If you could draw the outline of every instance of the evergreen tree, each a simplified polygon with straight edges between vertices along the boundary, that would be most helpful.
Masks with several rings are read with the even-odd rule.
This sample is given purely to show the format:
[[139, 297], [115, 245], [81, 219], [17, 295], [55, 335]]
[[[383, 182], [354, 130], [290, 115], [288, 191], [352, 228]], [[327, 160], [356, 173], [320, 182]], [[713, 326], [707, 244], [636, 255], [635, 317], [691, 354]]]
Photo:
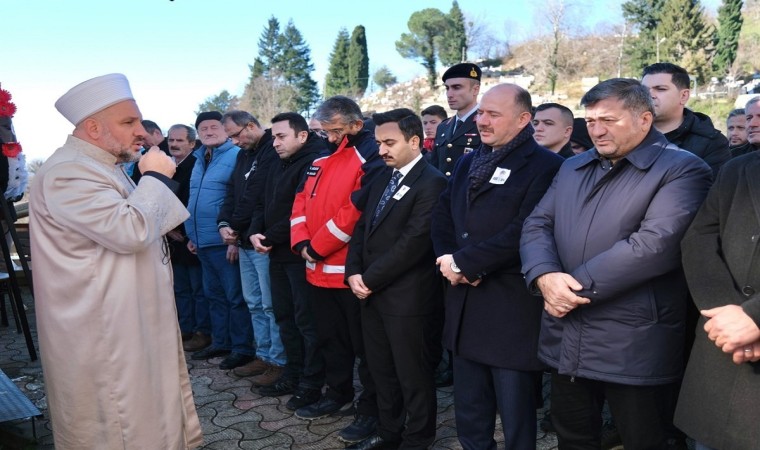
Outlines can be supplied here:
[[704, 16], [704, 9], [699, 0], [666, 0], [660, 15], [660, 22], [657, 28], [658, 36], [667, 36], [660, 46], [661, 60], [668, 61], [681, 65], [693, 75], [697, 76], [698, 82], [702, 83], [710, 72], [712, 55], [714, 50], [715, 31], [713, 25], [708, 25]]
[[466, 60], [468, 46], [464, 15], [456, 0], [454, 0], [450, 11], [448, 15], [449, 24], [440, 41], [439, 59], [444, 66], [450, 66]]
[[223, 113], [232, 109], [236, 109], [239, 103], [239, 97], [230, 94], [228, 90], [222, 90], [219, 94], [206, 98], [203, 103], [199, 104], [198, 109], [195, 113], [195, 115], [208, 111], [218, 111]]
[[622, 4], [623, 14], [626, 21], [632, 25], [633, 30], [637, 35], [628, 41], [625, 51], [629, 57], [630, 70], [634, 74], [639, 75], [645, 66], [656, 62], [657, 42], [665, 37], [658, 35], [657, 26], [660, 19], [660, 12], [665, 0], [628, 0]]
[[314, 67], [311, 61], [310, 51], [301, 34], [291, 19], [280, 37], [281, 58], [278, 65], [278, 70], [286, 84], [295, 88], [298, 93], [295, 103], [289, 109], [302, 113], [307, 113], [320, 97], [316, 81], [311, 77]]
[[[251, 70], [254, 76], [264, 76], [271, 79], [275, 75], [270, 72], [278, 67], [282, 58], [282, 53], [280, 33], [280, 25], [278, 19], [272, 16], [265, 27], [259, 39], [258, 44], [259, 53]], [[257, 67], [256, 63], [261, 63]]]
[[375, 72], [373, 78], [373, 82], [379, 86], [383, 89], [385, 89], [389, 86], [397, 83], [397, 79], [392, 73], [387, 66], [383, 66]]
[[738, 46], [739, 37], [743, 23], [743, 18], [741, 12], [743, 4], [743, 0], [724, 0], [723, 4], [718, 10], [718, 20], [719, 26], [716, 49], [713, 64], [713, 68], [717, 74], [725, 74], [729, 72], [736, 58]]
[[351, 86], [349, 79], [349, 51], [350, 41], [348, 33], [345, 28], [341, 28], [339, 32], [332, 51], [330, 55], [328, 72], [325, 79], [325, 97], [331, 97], [335, 95], [346, 95], [349, 91]]
[[369, 60], [367, 47], [366, 34], [364, 26], [359, 25], [354, 28], [352, 33], [348, 53], [348, 71], [351, 94], [356, 97], [363, 96], [369, 83]]
[[443, 35], [449, 24], [449, 19], [440, 10], [433, 8], [426, 8], [411, 15], [408, 22], [409, 33], [402, 33], [400, 39], [396, 41], [396, 48], [402, 57], [419, 60], [427, 71], [429, 86], [434, 89], [437, 81], [436, 64], [439, 44]]

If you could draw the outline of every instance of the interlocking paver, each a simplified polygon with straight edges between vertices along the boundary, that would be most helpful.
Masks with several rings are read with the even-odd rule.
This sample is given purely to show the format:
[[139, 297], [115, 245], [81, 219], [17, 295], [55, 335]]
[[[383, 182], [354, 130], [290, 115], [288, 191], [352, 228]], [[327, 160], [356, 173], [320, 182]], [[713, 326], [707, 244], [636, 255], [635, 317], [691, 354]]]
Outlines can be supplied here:
[[[312, 421], [299, 420], [285, 405], [290, 396], [277, 398], [263, 397], [253, 390], [249, 379], [235, 377], [229, 372], [217, 368], [223, 358], [214, 358], [208, 361], [187, 361], [196, 405], [204, 434], [204, 449], [225, 450], [239, 449], [252, 450], [320, 450], [343, 449], [345, 445], [337, 437], [339, 431], [351, 422], [352, 416], [348, 410], [342, 415], [336, 415]], [[45, 450], [53, 449], [51, 428], [48, 419], [43, 377], [40, 363], [29, 361], [23, 337], [15, 332], [15, 326], [0, 329], [0, 367], [46, 416], [37, 421], [37, 448]], [[437, 434], [433, 449], [461, 450], [461, 446], [456, 437], [452, 387], [438, 389], [438, 403]], [[555, 449], [557, 445], [555, 434], [539, 432], [536, 445], [539, 450]], [[19, 433], [31, 439], [30, 421], [13, 424], [14, 433]], [[32, 300], [26, 297], [25, 301], [29, 308], [27, 312], [36, 342], [36, 332]], [[496, 439], [503, 449], [503, 435], [497, 422]], [[540, 419], [546, 411], [542, 409], [537, 412]], [[9, 429], [7, 425], [0, 425], [0, 431]]]

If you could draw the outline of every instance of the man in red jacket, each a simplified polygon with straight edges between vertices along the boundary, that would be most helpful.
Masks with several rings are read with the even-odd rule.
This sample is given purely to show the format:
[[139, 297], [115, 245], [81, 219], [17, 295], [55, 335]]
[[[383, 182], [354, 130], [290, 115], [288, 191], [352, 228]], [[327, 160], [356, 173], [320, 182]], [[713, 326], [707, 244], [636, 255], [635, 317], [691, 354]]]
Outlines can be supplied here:
[[347, 246], [355, 225], [361, 213], [357, 206], [361, 201], [362, 176], [373, 168], [382, 166], [373, 134], [365, 129], [360, 108], [354, 101], [346, 97], [338, 96], [327, 99], [317, 110], [314, 116], [321, 123], [330, 143], [338, 146], [336, 151], [329, 156], [315, 160], [307, 172], [304, 184], [296, 195], [291, 218], [291, 241], [294, 251], [301, 254], [306, 263], [306, 277], [311, 289], [312, 311], [316, 320], [319, 337], [319, 345], [324, 357], [326, 368], [325, 380], [328, 387], [319, 402], [297, 409], [296, 414], [301, 419], [317, 419], [337, 412], [354, 399], [353, 372], [355, 358], [359, 358], [359, 378], [364, 388], [357, 402], [355, 421], [341, 432], [339, 437], [348, 442], [360, 441], [374, 433], [377, 420], [377, 410], [374, 385], [365, 362], [360, 319], [360, 303], [344, 282]]

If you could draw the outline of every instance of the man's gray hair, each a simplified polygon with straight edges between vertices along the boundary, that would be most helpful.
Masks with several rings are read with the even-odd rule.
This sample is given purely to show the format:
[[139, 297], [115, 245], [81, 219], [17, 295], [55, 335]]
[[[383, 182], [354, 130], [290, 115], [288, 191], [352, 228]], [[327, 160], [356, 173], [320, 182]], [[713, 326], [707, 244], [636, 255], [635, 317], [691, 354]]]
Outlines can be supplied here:
[[581, 105], [585, 107], [592, 106], [598, 102], [610, 98], [614, 98], [623, 102], [624, 108], [638, 114], [648, 111], [655, 115], [654, 105], [649, 90], [638, 81], [634, 79], [622, 78], [612, 78], [604, 81], [596, 85], [583, 96], [581, 100]]
[[334, 96], [327, 99], [318, 107], [313, 116], [313, 118], [320, 122], [329, 122], [338, 114], [344, 123], [348, 123], [363, 120], [361, 109], [357, 103], [348, 97], [342, 96]]
[[747, 101], [746, 105], [745, 106], [745, 110], [747, 109], [752, 105], [756, 103], [760, 102], [760, 95], [758, 96], [756, 96]]
[[197, 138], [196, 131], [194, 128], [187, 125], [181, 124], [175, 124], [170, 127], [167, 133], [167, 136], [172, 130], [179, 129], [184, 129], [187, 133], [187, 139], [190, 143], [191, 142], [195, 141]]

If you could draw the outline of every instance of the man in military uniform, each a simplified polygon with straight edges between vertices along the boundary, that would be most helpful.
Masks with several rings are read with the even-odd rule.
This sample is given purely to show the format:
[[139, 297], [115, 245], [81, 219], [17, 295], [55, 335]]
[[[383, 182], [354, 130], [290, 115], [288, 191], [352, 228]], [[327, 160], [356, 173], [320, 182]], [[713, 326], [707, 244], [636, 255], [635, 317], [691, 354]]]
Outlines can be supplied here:
[[446, 93], [449, 108], [456, 111], [455, 115], [440, 124], [437, 129], [434, 147], [431, 154], [430, 162], [449, 178], [452, 173], [457, 160], [464, 154], [471, 152], [481, 144], [475, 120], [476, 112], [478, 104], [477, 100], [480, 88], [481, 70], [477, 65], [470, 63], [461, 63], [451, 67], [443, 74], [442, 79], [446, 88]]

